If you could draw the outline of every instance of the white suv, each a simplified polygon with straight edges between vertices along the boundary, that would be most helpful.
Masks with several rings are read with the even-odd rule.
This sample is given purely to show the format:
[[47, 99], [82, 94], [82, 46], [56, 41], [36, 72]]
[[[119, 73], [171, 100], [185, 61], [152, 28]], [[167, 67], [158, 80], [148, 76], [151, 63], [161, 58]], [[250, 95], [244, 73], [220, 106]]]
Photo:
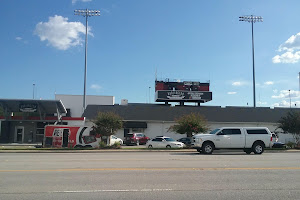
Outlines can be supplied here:
[[208, 134], [198, 134], [193, 137], [193, 141], [192, 145], [197, 151], [201, 153], [210, 154], [216, 149], [243, 149], [249, 155], [252, 151], [256, 154], [260, 154], [264, 152], [264, 148], [267, 147], [271, 148], [273, 144], [272, 137], [271, 133], [268, 128], [264, 127], [224, 127], [213, 130]]

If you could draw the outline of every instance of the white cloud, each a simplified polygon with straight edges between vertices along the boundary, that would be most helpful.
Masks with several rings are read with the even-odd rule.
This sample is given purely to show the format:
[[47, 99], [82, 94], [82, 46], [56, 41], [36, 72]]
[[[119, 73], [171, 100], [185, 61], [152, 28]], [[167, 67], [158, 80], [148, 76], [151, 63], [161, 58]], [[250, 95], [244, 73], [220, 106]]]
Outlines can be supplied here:
[[299, 62], [300, 58], [300, 51], [296, 51], [300, 49], [300, 32], [295, 35], [292, 35], [289, 39], [279, 46], [278, 51], [280, 52], [284, 51], [286, 52], [280, 55], [277, 55], [272, 58], [273, 63], [295, 63]]
[[279, 50], [280, 51], [290, 51], [300, 49], [300, 32], [295, 35], [292, 35], [286, 42], [280, 45]]
[[258, 101], [257, 103], [260, 105], [267, 105], [267, 102], [262, 102]]
[[103, 88], [99, 85], [97, 84], [92, 84], [90, 88], [93, 89], [97, 90], [97, 91]]
[[91, 2], [93, 0], [72, 0], [72, 4], [76, 4], [77, 1], [86, 2]]
[[235, 86], [241, 86], [242, 84], [242, 82], [233, 82], [232, 85]]
[[22, 40], [22, 38], [21, 37], [17, 37], [14, 39], [18, 40]]
[[281, 90], [278, 96], [273, 95], [272, 98], [278, 99], [279, 98], [300, 98], [300, 92], [298, 91], [292, 90], [288, 91], [290, 90]]
[[276, 89], [274, 89], [273, 92], [276, 93], [279, 91]]
[[268, 81], [263, 83], [265, 84], [263, 85], [273, 85], [275, 83], [272, 81]]
[[276, 56], [272, 58], [273, 63], [297, 63], [300, 59], [300, 51], [295, 52], [291, 51], [284, 53], [281, 55], [276, 55]]
[[81, 45], [82, 43], [82, 39], [78, 36], [81, 34], [85, 34], [85, 27], [82, 23], [78, 22], [68, 22], [68, 18], [63, 18], [65, 17], [55, 15], [54, 17], [49, 17], [49, 21], [47, 22], [39, 22], [36, 26], [35, 32], [34, 33], [39, 36], [41, 41], [47, 41], [49, 46], [50, 45], [60, 50], [66, 50], [71, 47], [74, 46]]
[[226, 94], [233, 95], [237, 93], [238, 92], [229, 92]]
[[290, 101], [292, 102], [284, 100], [278, 103], [273, 104], [273, 107], [300, 107], [300, 101]]

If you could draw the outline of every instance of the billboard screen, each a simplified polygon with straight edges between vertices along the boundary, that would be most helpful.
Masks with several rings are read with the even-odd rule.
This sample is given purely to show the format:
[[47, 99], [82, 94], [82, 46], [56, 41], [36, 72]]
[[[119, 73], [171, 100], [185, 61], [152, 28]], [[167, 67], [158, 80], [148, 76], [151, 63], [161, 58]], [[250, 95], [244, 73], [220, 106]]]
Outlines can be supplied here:
[[156, 102], [178, 102], [182, 101], [187, 102], [207, 102], [212, 100], [212, 92], [204, 91], [191, 91], [173, 90], [163, 90], [159, 91], [156, 91]]

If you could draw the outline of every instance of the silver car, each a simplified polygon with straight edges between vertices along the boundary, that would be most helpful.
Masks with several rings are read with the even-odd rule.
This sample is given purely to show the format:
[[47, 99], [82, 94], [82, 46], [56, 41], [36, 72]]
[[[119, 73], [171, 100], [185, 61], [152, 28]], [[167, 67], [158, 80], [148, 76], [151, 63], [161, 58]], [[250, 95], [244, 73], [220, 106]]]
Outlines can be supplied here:
[[157, 137], [151, 140], [150, 140], [146, 143], [146, 147], [151, 148], [183, 148], [184, 146], [185, 145], [181, 142], [178, 142], [172, 138], [163, 136], [164, 137]]

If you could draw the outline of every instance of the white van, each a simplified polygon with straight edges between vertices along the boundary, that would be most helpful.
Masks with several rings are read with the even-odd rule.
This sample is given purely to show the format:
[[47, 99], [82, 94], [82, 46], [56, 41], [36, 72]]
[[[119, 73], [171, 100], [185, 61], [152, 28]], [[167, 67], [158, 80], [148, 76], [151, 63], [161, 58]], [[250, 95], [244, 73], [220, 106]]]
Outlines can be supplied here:
[[264, 127], [224, 127], [213, 130], [208, 134], [198, 134], [193, 137], [192, 147], [196, 149], [199, 153], [210, 154], [216, 149], [243, 149], [249, 155], [252, 151], [256, 154], [262, 154], [265, 147], [272, 147], [273, 143], [272, 139], [272, 135], [268, 128]]

